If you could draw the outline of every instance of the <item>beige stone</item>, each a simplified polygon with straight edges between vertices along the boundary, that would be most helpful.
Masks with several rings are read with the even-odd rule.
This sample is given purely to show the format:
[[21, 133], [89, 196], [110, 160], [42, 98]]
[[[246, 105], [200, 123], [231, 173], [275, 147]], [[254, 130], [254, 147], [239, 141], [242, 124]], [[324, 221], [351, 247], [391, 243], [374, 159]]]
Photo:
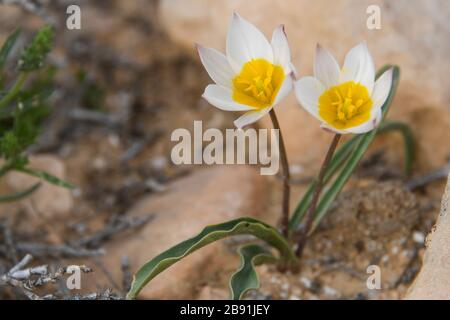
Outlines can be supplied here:
[[436, 224], [428, 236], [426, 241], [427, 245], [421, 270], [407, 294], [406, 299], [423, 299], [430, 300], [428, 299], [438, 300], [443, 299], [447, 300], [450, 299], [450, 249], [449, 245], [450, 241], [450, 216], [449, 212], [450, 208], [450, 175], [445, 192], [442, 199], [441, 210]]

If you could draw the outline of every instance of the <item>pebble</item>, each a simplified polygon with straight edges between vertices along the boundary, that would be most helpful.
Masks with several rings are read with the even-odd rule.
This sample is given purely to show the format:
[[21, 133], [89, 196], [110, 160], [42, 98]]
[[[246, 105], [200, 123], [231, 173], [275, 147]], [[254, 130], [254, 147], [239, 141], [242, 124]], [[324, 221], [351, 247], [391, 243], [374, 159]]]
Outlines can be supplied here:
[[118, 135], [116, 134], [109, 134], [108, 137], [108, 141], [110, 145], [116, 148], [120, 146], [120, 139]]
[[307, 288], [310, 289], [312, 286], [312, 280], [309, 280], [311, 279], [304, 277], [302, 277], [299, 279], [302, 284]]
[[398, 254], [400, 250], [401, 249], [397, 246], [395, 246], [391, 248], [391, 253], [394, 255]]
[[290, 166], [290, 173], [293, 175], [298, 175], [303, 173], [304, 171], [304, 170], [303, 166], [302, 166], [298, 164], [295, 164]]
[[335, 289], [328, 286], [324, 286], [323, 289], [323, 293], [328, 296], [336, 297], [340, 296], [340, 293]]
[[158, 156], [160, 157], [156, 157], [151, 160], [151, 165], [154, 170], [161, 170], [165, 168], [168, 164], [167, 158], [163, 156]]
[[422, 232], [416, 231], [414, 231], [413, 234], [413, 238], [414, 242], [418, 243], [419, 244], [424, 244], [425, 242], [425, 236]]

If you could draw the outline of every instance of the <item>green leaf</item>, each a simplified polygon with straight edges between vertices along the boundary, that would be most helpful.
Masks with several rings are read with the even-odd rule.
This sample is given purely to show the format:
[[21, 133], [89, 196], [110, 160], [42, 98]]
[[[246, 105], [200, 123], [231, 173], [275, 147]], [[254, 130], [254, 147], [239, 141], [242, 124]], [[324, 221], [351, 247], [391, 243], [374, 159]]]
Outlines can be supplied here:
[[[337, 151], [333, 157], [329, 165], [325, 174], [324, 180], [324, 184], [326, 184], [330, 181], [340, 168], [351, 153], [359, 141], [362, 137], [359, 135], [353, 137], [342, 145]], [[294, 231], [302, 220], [306, 212], [310, 205], [312, 198], [313, 193], [315, 189], [316, 181], [311, 182], [302, 199], [299, 203], [294, 211], [292, 216], [290, 220], [290, 229]]]
[[51, 65], [47, 65], [43, 68], [35, 73], [34, 77], [35, 81], [30, 84], [27, 89], [20, 97], [20, 101], [33, 100], [32, 106], [36, 104], [36, 99], [41, 104], [49, 98], [54, 91], [55, 87], [55, 81], [54, 79], [58, 70], [57, 66]]
[[54, 33], [53, 29], [49, 26], [45, 26], [39, 30], [39, 31], [28, 46], [25, 49], [19, 61], [19, 67], [20, 71], [25, 72], [29, 72], [41, 68], [48, 53], [51, 51], [53, 43], [54, 37]]
[[39, 178], [48, 182], [54, 185], [70, 189], [72, 189], [76, 188], [76, 186], [70, 183], [52, 175], [46, 172], [29, 168], [17, 168], [16, 170]]
[[[393, 131], [400, 131], [404, 139], [405, 157], [405, 171], [406, 175], [410, 175], [412, 169], [412, 165], [415, 158], [415, 145], [412, 132], [408, 125], [400, 122], [389, 120], [384, 120], [380, 125], [376, 134], [381, 134]], [[328, 167], [324, 179], [324, 184], [327, 185], [348, 157], [358, 143], [363, 137], [365, 135], [355, 135], [338, 149]], [[315, 181], [310, 183], [301, 200], [294, 211], [290, 223], [290, 229], [294, 230], [298, 227], [311, 203], [313, 192], [315, 188]]]
[[33, 106], [29, 105], [29, 100], [23, 103], [23, 108], [18, 108], [13, 112], [14, 120], [14, 128], [13, 126], [14, 133], [17, 137], [20, 144], [21, 149], [24, 150], [28, 147], [33, 144], [35, 140], [41, 131], [41, 124], [43, 120], [49, 113], [49, 109], [42, 105]]
[[380, 126], [378, 130], [378, 134], [386, 133], [393, 131], [399, 131], [402, 136], [404, 141], [405, 167], [405, 171], [406, 175], [410, 175], [412, 170], [412, 166], [415, 158], [415, 146], [414, 139], [412, 131], [408, 125], [404, 123], [396, 121], [389, 120], [385, 120]]
[[240, 247], [238, 251], [241, 258], [241, 264], [239, 268], [232, 276], [230, 280], [230, 284], [231, 300], [240, 300], [248, 290], [259, 288], [260, 285], [258, 275], [255, 269], [255, 266], [265, 263], [271, 263], [276, 262], [277, 259], [266, 249], [259, 245], [255, 244], [248, 244]]
[[20, 200], [30, 195], [38, 189], [41, 185], [41, 183], [37, 183], [27, 189], [13, 194], [5, 195], [0, 196], [0, 203], [8, 202], [12, 202]]
[[8, 131], [1, 137], [0, 138], [0, 154], [6, 159], [10, 159], [18, 155], [22, 150], [18, 137], [15, 135], [13, 131]]
[[[377, 128], [363, 135], [357, 146], [336, 179], [320, 200], [315, 213], [315, 218], [311, 231], [312, 233], [328, 210], [332, 203], [340, 192], [354, 171], [357, 165], [365, 153], [378, 132], [379, 128]], [[396, 66], [391, 66], [393, 69], [393, 79], [390, 92], [388, 97], [382, 108], [383, 112], [383, 117], [385, 117], [391, 105], [396, 92], [399, 81], [400, 73], [400, 69]], [[382, 70], [386, 70], [391, 67], [386, 67]]]
[[215, 225], [208, 226], [196, 236], [180, 243], [153, 258], [142, 266], [135, 275], [133, 281], [131, 288], [127, 295], [127, 299], [134, 299], [146, 284], [159, 274], [172, 265], [195, 251], [215, 241], [235, 235], [246, 234], [252, 235], [264, 241], [278, 250], [280, 254], [280, 260], [284, 263], [292, 265], [296, 265], [296, 257], [289, 244], [276, 229], [262, 222], [252, 218], [242, 218]]
[[22, 87], [26, 81], [29, 73], [21, 72], [18, 76], [16, 81], [6, 95], [1, 98], [0, 103], [0, 109], [2, 109], [8, 106], [19, 94], [22, 88]]
[[3, 69], [5, 65], [7, 59], [21, 32], [21, 28], [17, 28], [7, 39], [0, 50], [0, 69]]
[[[49, 108], [47, 104], [47, 99], [52, 90], [53, 84], [53, 79], [56, 68], [50, 67], [39, 71], [35, 77], [33, 82], [24, 90], [20, 90], [21, 84], [12, 86], [17, 90], [11, 90], [0, 102], [0, 108], [8, 106], [16, 106], [13, 108], [4, 108], [0, 114], [0, 140], [10, 139], [5, 142], [11, 142], [12, 137], [2, 137], [8, 133], [14, 137], [14, 153], [10, 152], [1, 147], [4, 143], [0, 143], [0, 153], [5, 154], [5, 157], [10, 158], [21, 153], [34, 143], [37, 137], [41, 132], [41, 128], [43, 120], [49, 113]], [[11, 104], [14, 99], [18, 103]], [[27, 75], [22, 72], [22, 76]]]

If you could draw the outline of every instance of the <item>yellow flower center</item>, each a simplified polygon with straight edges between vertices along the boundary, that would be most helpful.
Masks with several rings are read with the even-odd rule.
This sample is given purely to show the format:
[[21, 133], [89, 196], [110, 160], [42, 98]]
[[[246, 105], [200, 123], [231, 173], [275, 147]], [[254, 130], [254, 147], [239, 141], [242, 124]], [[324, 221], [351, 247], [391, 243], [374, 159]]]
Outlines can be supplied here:
[[323, 120], [336, 129], [345, 129], [357, 126], [369, 120], [371, 111], [373, 104], [372, 100], [366, 87], [353, 81], [350, 81], [345, 83], [332, 87], [325, 91], [319, 98], [319, 114]]
[[285, 76], [282, 66], [274, 65], [264, 59], [255, 59], [246, 63], [239, 74], [233, 80], [233, 100], [241, 104], [247, 105], [256, 109], [262, 109], [271, 106], [284, 80]]

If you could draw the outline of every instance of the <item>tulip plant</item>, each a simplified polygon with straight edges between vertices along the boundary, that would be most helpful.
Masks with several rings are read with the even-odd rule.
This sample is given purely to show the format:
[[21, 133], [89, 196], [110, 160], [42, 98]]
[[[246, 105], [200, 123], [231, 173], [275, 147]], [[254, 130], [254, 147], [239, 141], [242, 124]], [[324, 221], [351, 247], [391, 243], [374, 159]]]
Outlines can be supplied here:
[[[55, 68], [48, 68], [44, 67], [44, 61], [52, 46], [54, 34], [50, 27], [45, 26], [37, 33], [28, 46], [23, 49], [14, 69], [18, 71], [15, 80], [8, 84], [9, 74], [6, 70], [8, 59], [21, 33], [19, 28], [11, 34], [0, 49], [0, 157], [1, 161], [0, 168], [0, 178], [11, 171], [18, 171], [62, 187], [73, 188], [73, 185], [50, 174], [30, 167], [28, 163], [27, 150], [39, 135], [41, 123], [48, 112], [47, 99], [51, 91], [52, 80]], [[34, 192], [40, 187], [42, 183], [38, 182], [28, 188], [12, 194], [0, 195], [0, 203], [20, 200]]]
[[[376, 74], [373, 60], [366, 44], [361, 43], [349, 51], [341, 69], [331, 54], [321, 47], [317, 46], [314, 68], [314, 77], [308, 76], [299, 79], [291, 60], [290, 49], [283, 25], [275, 29], [270, 43], [256, 27], [235, 13], [232, 17], [226, 43], [226, 55], [212, 49], [197, 45], [201, 61], [214, 83], [206, 87], [203, 97], [213, 106], [226, 111], [245, 111], [243, 115], [233, 123], [239, 128], [250, 125], [269, 113], [274, 128], [280, 132], [280, 155], [283, 167], [283, 197], [279, 229], [256, 219], [245, 217], [207, 227], [197, 235], [172, 247], [144, 264], [136, 274], [127, 298], [134, 299], [145, 285], [164, 270], [193, 252], [215, 241], [228, 237], [244, 234], [251, 235], [258, 239], [239, 248], [242, 263], [230, 280], [231, 299], [241, 299], [247, 290], [259, 287], [259, 280], [254, 266], [266, 263], [276, 264], [281, 271], [288, 270], [296, 271], [308, 237], [324, 216], [378, 133], [400, 129], [405, 141], [406, 158], [406, 170], [410, 170], [414, 152], [410, 129], [402, 123], [384, 120], [394, 97], [399, 80], [399, 68], [395, 66], [385, 66]], [[282, 100], [294, 88], [300, 105], [309, 113], [320, 121], [322, 128], [334, 135], [317, 179], [312, 182], [292, 214], [289, 210], [289, 166], [279, 123], [275, 112]], [[342, 134], [356, 134], [338, 148]]]

